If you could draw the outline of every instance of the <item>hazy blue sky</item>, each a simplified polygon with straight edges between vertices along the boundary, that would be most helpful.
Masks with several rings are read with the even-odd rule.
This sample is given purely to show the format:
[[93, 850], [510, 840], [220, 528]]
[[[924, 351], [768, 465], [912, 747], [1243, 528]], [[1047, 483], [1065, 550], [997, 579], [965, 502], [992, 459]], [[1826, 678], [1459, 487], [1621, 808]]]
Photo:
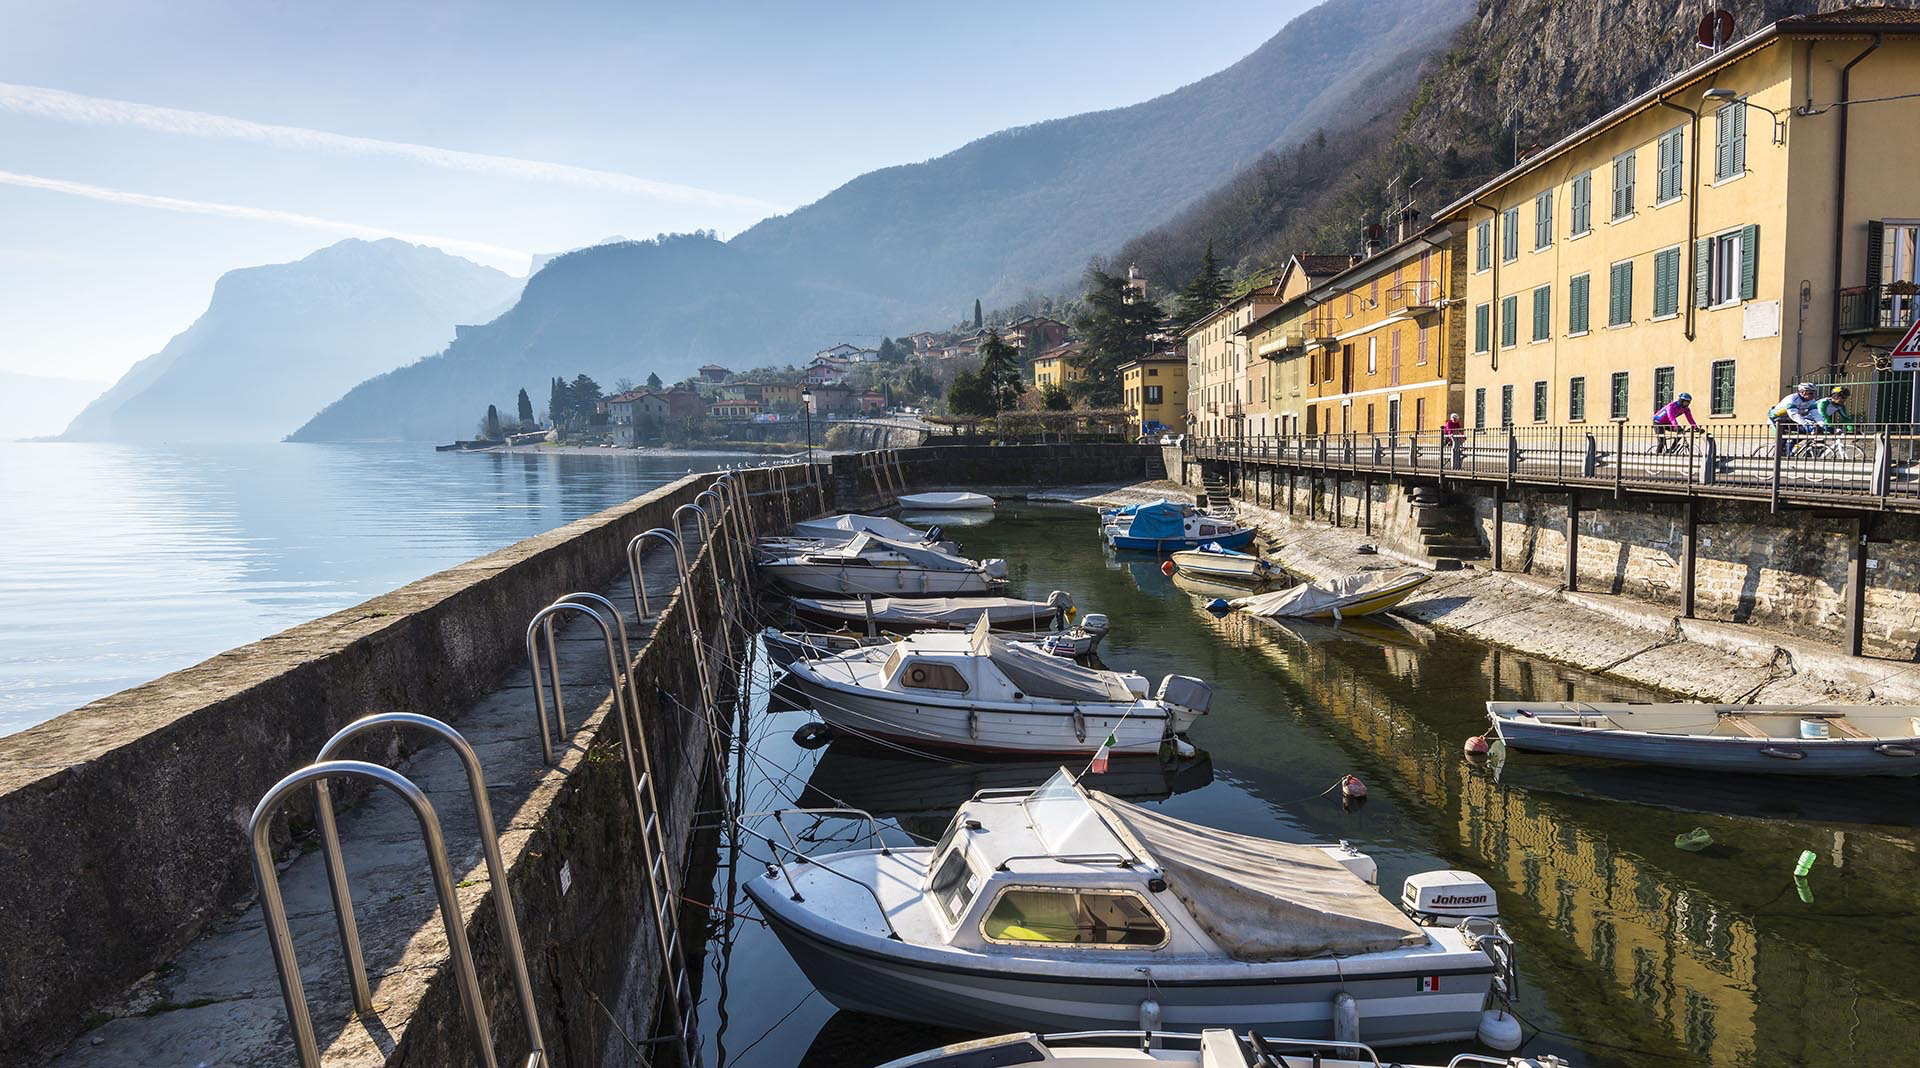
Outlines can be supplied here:
[[865, 170], [934, 157], [999, 128], [1139, 101], [1203, 77], [1251, 51], [1314, 0], [1031, 2], [594, 3], [116, 2], [0, 1], [0, 369], [107, 380], [158, 348], [203, 310], [214, 279], [230, 268], [293, 259], [348, 235], [400, 234], [521, 274], [529, 252], [562, 250], [606, 237], [709, 227], [731, 235], [770, 213], [810, 202]]

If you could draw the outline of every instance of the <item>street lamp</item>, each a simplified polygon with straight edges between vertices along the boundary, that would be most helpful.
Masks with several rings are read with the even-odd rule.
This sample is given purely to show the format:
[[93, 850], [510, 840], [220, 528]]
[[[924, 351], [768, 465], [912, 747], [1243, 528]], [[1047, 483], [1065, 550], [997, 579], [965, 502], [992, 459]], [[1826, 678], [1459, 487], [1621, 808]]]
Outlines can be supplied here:
[[1739, 104], [1764, 112], [1772, 121], [1772, 143], [1776, 145], [1784, 144], [1785, 136], [1785, 119], [1772, 110], [1739, 96], [1735, 90], [1721, 87], [1710, 87], [1703, 92], [1703, 101], [1711, 101], [1723, 104]]
[[811, 431], [811, 412], [813, 401], [813, 395], [810, 390], [803, 388], [800, 396], [803, 403], [803, 410], [805, 418], [807, 446], [807, 460], [810, 469], [814, 461], [813, 442]]

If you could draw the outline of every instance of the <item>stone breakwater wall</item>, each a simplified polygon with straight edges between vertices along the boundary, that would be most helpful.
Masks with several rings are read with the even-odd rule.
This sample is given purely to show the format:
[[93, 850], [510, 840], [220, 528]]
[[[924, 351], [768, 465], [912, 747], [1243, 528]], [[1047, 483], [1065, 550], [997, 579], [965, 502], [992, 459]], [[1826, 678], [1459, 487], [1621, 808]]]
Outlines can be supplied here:
[[1157, 445], [1055, 443], [1026, 445], [938, 445], [838, 455], [832, 458], [832, 481], [843, 508], [875, 508], [891, 505], [897, 493], [951, 490], [997, 490], [1010, 496], [1069, 487], [1166, 478], [1162, 452]]
[[[644, 529], [672, 525], [672, 510], [693, 500], [712, 476], [690, 476], [640, 498], [123, 692], [0, 740], [0, 1036], [0, 1064], [34, 1064], [95, 1021], [98, 1010], [246, 904], [255, 892], [244, 830], [253, 805], [276, 780], [307, 763], [336, 729], [371, 711], [412, 711], [460, 723], [457, 714], [525, 665], [524, 626], [533, 614], [564, 592], [603, 589], [626, 572], [625, 546]], [[653, 999], [640, 856], [619, 758], [593, 760], [596, 737], [586, 737], [585, 755], [533, 799], [545, 811], [519, 814], [542, 828], [508, 852], [510, 877], [523, 928], [550, 1047], [562, 1063], [590, 1063], [619, 1043], [604, 1022], [610, 1014], [630, 1028], [644, 1024]], [[661, 728], [652, 739], [675, 851], [684, 851], [704, 768], [706, 732], [685, 730], [680, 714], [651, 709]], [[453, 1064], [471, 1060], [452, 983], [443, 966], [428, 985], [418, 1016], [386, 1063]], [[641, 694], [693, 694], [692, 646], [683, 599], [676, 598], [638, 658]], [[831, 506], [832, 488], [781, 487], [768, 471], [741, 472], [762, 529]], [[483, 975], [499, 978], [499, 933], [490, 902], [478, 902], [468, 925]], [[511, 984], [489, 982], [487, 994], [497, 1033], [518, 1025]], [[385, 756], [401, 760], [423, 740], [410, 734], [390, 743]], [[589, 735], [606, 719], [606, 704], [589, 716]], [[311, 819], [297, 803], [287, 815], [295, 825]]]

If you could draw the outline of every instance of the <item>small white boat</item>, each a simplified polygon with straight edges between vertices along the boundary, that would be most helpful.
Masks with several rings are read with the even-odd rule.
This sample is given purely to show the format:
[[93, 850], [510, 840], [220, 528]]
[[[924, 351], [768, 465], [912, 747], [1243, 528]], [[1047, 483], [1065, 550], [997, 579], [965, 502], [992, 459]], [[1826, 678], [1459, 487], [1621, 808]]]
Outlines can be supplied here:
[[[787, 668], [796, 660], [816, 660], [865, 648], [881, 647], [896, 642], [900, 636], [888, 634], [863, 635], [842, 631], [803, 631], [769, 627], [762, 630], [761, 637], [770, 659], [779, 667]], [[1093, 655], [1107, 630], [1105, 617], [1094, 613], [1082, 625], [1059, 631], [1025, 632], [994, 632], [996, 636], [1016, 645], [1028, 647], [1053, 656], [1078, 659]]]
[[1344, 845], [1298, 845], [1208, 829], [1080, 787], [1064, 769], [1034, 792], [983, 792], [961, 807], [935, 847], [856, 849], [801, 858], [789, 844], [746, 890], [817, 990], [840, 1008], [976, 1031], [1117, 1029], [1192, 1032], [1215, 1027], [1388, 1046], [1473, 1039], [1486, 1016], [1497, 1016], [1517, 1043], [1512, 1017], [1493, 1006], [1511, 989], [1511, 944], [1499, 926], [1493, 888], [1466, 872], [1427, 872], [1406, 878], [1399, 909], [1379, 893], [1372, 859]]
[[940, 511], [973, 511], [991, 509], [997, 505], [993, 498], [983, 494], [967, 492], [929, 492], [898, 496], [897, 501], [901, 507], [906, 509]]
[[[1384, 1060], [1367, 1044], [1267, 1037], [1256, 1031], [1241, 1035], [1220, 1028], [1195, 1034], [1172, 1034], [1156, 1031], [1110, 1031], [1039, 1035], [1030, 1032], [976, 1039], [890, 1061], [879, 1068], [979, 1068], [990, 1065], [1020, 1065], [1035, 1068], [1378, 1068], [1390, 1064], [1398, 1068], [1424, 1068], [1411, 1062]], [[1568, 1062], [1554, 1055], [1496, 1058], [1464, 1053], [1445, 1062], [1445, 1068], [1568, 1068]], [[1425, 1068], [1441, 1068], [1436, 1062]]]
[[1133, 513], [1112, 518], [1102, 526], [1102, 536], [1115, 550], [1137, 550], [1165, 553], [1192, 549], [1211, 543], [1226, 549], [1238, 549], [1252, 542], [1257, 531], [1233, 518], [1213, 515], [1186, 505], [1160, 501], [1138, 507]]
[[1272, 564], [1258, 555], [1232, 550], [1210, 542], [1197, 549], [1178, 551], [1170, 556], [1176, 571], [1204, 577], [1219, 578], [1248, 583], [1265, 582], [1273, 570]]
[[1230, 601], [1231, 607], [1256, 616], [1274, 618], [1335, 619], [1363, 616], [1384, 611], [1397, 605], [1433, 576], [1428, 572], [1416, 569], [1397, 571], [1367, 571], [1341, 578], [1302, 584], [1283, 590]]
[[788, 668], [796, 687], [813, 702], [822, 719], [835, 729], [917, 745], [1027, 754], [1093, 754], [1111, 737], [1110, 752], [1155, 753], [1167, 739], [1179, 740], [1210, 704], [1211, 688], [1198, 679], [1169, 674], [1152, 697], [1145, 676], [1081, 666], [991, 634], [984, 617], [972, 632], [918, 632], [886, 647], [864, 648], [815, 660], [795, 660]]
[[792, 598], [796, 611], [810, 617], [864, 626], [870, 622], [893, 629], [948, 628], [971, 628], [985, 611], [993, 628], [1002, 629], [1046, 630], [1072, 614], [1075, 601], [1066, 591], [1051, 591], [1044, 602], [1000, 596], [937, 598], [890, 598], [882, 597], [839, 599]]
[[945, 554], [924, 546], [889, 540], [863, 531], [847, 544], [761, 563], [761, 570], [791, 592], [853, 595], [946, 597], [953, 594], [992, 594], [1006, 585], [1006, 565], [1004, 560], [975, 561]]
[[924, 531], [888, 517], [848, 513], [794, 522], [792, 536], [798, 539], [812, 539], [845, 544], [860, 532], [870, 532], [892, 540], [912, 542], [927, 539], [932, 532]]
[[1495, 733], [1511, 749], [1549, 752], [1687, 769], [1776, 775], [1842, 777], [1920, 775], [1920, 706], [1794, 706], [1548, 702], [1489, 702], [1487, 708]]

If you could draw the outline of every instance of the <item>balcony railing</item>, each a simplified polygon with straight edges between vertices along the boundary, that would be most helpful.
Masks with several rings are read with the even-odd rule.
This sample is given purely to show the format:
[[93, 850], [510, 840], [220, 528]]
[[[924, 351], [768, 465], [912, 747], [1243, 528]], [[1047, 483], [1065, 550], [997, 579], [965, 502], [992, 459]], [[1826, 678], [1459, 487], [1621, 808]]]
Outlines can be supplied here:
[[1920, 423], [1881, 424], [1846, 433], [1784, 434], [1772, 425], [1718, 425], [1696, 433], [1658, 432], [1652, 425], [1622, 422], [1468, 430], [1189, 440], [1186, 446], [1197, 459], [1266, 463], [1309, 470], [1481, 480], [1549, 487], [1610, 489], [1820, 505], [1858, 505], [1920, 512]]
[[1385, 294], [1385, 309], [1391, 314], [1425, 314], [1437, 309], [1442, 296], [1439, 281], [1432, 279], [1420, 279], [1403, 282], [1390, 287]]
[[1310, 317], [1306, 324], [1306, 340], [1308, 345], [1324, 345], [1331, 344], [1339, 332], [1336, 319], [1332, 314], [1323, 314]]
[[1914, 323], [1918, 288], [1913, 282], [1898, 282], [1885, 286], [1878, 285], [1854, 287], [1840, 290], [1840, 329], [1842, 334], [1860, 334], [1878, 331], [1904, 331]]

